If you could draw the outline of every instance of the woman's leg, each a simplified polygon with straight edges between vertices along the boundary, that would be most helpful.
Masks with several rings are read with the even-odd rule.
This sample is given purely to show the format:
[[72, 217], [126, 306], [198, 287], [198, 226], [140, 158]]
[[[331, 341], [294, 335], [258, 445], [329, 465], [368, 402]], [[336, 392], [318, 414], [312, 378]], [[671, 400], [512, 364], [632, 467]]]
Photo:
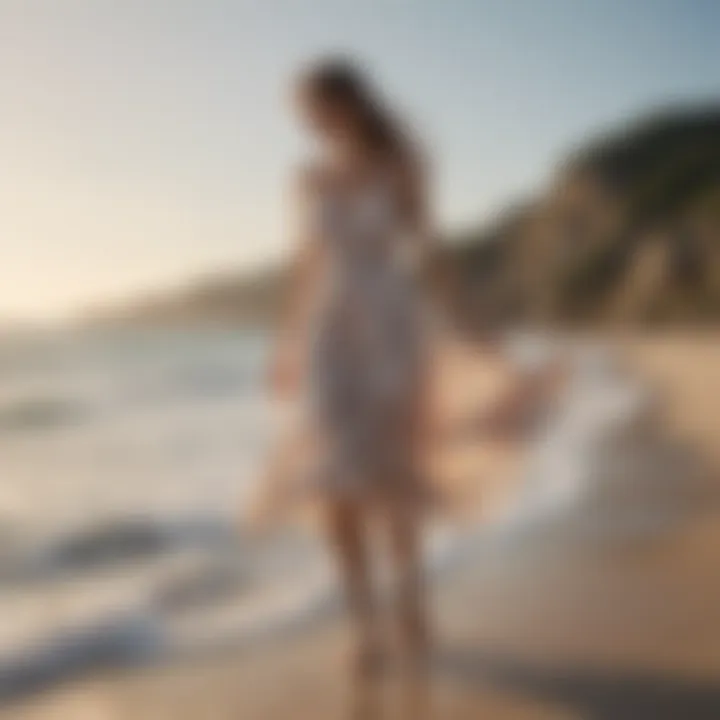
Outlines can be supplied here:
[[367, 514], [361, 503], [344, 500], [331, 501], [329, 512], [329, 524], [330, 538], [341, 572], [347, 604], [358, 633], [357, 673], [364, 675], [373, 674], [379, 665], [380, 657], [379, 637], [375, 599], [373, 595], [367, 543]]
[[421, 528], [422, 524], [422, 513], [417, 504], [410, 499], [404, 500], [399, 499], [388, 506], [388, 530], [395, 575], [395, 606], [396, 616], [403, 643], [412, 667], [416, 670], [423, 670], [426, 664], [429, 647], [429, 633], [426, 603], [426, 592], [423, 568]]
[[387, 507], [389, 540], [395, 575], [395, 607], [397, 619], [408, 657], [415, 669], [420, 670], [424, 668], [427, 659], [429, 635], [426, 605], [426, 593], [423, 566], [422, 527], [428, 502], [433, 499], [425, 472], [428, 460], [426, 450], [430, 439], [434, 408], [432, 376], [429, 364], [419, 372], [413, 395], [401, 413], [397, 426], [399, 430], [397, 438], [399, 447], [404, 448], [407, 460], [405, 472], [401, 469], [395, 480], [397, 491], [389, 500]]

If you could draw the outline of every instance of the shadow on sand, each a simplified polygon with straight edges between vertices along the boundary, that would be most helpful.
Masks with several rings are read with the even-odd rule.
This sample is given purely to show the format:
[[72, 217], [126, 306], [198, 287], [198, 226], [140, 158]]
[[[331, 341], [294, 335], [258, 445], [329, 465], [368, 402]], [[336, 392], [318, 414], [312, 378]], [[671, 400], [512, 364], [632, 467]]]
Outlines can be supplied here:
[[500, 655], [460, 649], [449, 650], [440, 653], [438, 660], [438, 672], [449, 675], [453, 679], [474, 684], [487, 684], [534, 699], [566, 706], [568, 710], [587, 720], [717, 720], [720, 716], [720, 681], [694, 681], [649, 674], [593, 671], [580, 668], [550, 668]]

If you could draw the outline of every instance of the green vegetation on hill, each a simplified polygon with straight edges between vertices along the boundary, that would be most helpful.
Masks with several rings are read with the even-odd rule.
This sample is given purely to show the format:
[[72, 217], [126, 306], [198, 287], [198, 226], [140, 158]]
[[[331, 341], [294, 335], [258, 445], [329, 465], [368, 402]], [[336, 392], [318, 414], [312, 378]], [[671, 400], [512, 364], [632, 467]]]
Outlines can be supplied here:
[[574, 153], [558, 172], [554, 186], [536, 202], [510, 213], [490, 232], [483, 231], [466, 238], [453, 255], [462, 290], [460, 306], [469, 321], [481, 315], [493, 320], [564, 322], [706, 322], [720, 319], [720, 105], [664, 112], [610, 134]]

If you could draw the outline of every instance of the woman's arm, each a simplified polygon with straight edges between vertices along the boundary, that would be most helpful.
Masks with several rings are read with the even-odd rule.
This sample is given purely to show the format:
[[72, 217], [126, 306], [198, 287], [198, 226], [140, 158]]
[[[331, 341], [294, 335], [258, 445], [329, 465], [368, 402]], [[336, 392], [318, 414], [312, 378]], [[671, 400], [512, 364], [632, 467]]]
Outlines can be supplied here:
[[423, 264], [429, 260], [436, 251], [437, 242], [430, 200], [428, 168], [426, 164], [417, 152], [407, 153], [401, 164], [399, 178], [401, 202], [403, 207], [406, 229], [413, 242], [416, 258]]
[[314, 294], [321, 269], [323, 255], [320, 244], [313, 234], [308, 211], [315, 189], [315, 182], [309, 173], [301, 173], [295, 181], [292, 191], [292, 222], [294, 226], [292, 230], [296, 237], [293, 259], [290, 264], [288, 283], [271, 369], [271, 379], [274, 390], [282, 394], [295, 392], [299, 383], [303, 350], [308, 340], [309, 322]]
[[432, 303], [442, 309], [444, 315], [453, 316], [455, 309], [454, 293], [457, 288], [454, 282], [452, 267], [447, 250], [441, 244], [434, 216], [431, 186], [431, 175], [427, 164], [418, 153], [413, 153], [403, 164], [401, 172], [401, 194], [405, 211], [406, 229], [412, 241], [413, 262], [418, 275], [427, 289]]

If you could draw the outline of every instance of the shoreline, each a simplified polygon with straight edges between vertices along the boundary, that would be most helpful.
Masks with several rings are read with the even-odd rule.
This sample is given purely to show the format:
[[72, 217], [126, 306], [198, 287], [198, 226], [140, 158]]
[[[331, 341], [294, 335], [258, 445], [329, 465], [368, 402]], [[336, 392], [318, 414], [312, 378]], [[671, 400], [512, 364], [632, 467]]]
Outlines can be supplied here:
[[[609, 720], [707, 719], [720, 716], [720, 654], [720, 583], [714, 571], [720, 561], [720, 487], [713, 477], [707, 487], [695, 488], [679, 478], [669, 496], [660, 484], [642, 483], [630, 494], [615, 486], [584, 503], [559, 507], [554, 514], [536, 514], [534, 521], [503, 513], [519, 484], [501, 481], [499, 469], [516, 468], [516, 459], [477, 445], [448, 460], [445, 470], [457, 479], [472, 467], [483, 494], [495, 487], [496, 502], [483, 508], [486, 520], [465, 537], [464, 544], [432, 566], [434, 612], [439, 640], [433, 671], [434, 717], [473, 718], [484, 715], [498, 720], [597, 717]], [[353, 706], [352, 694], [343, 667], [348, 638], [335, 594], [319, 612], [242, 649], [230, 643], [161, 667], [139, 669], [78, 681], [2, 709], [1, 717], [34, 720], [74, 717], [96, 720], [246, 717], [253, 720], [283, 720], [287, 717], [344, 718]], [[665, 340], [633, 341], [621, 347], [643, 378], [664, 384], [670, 395], [680, 398], [663, 418], [684, 440], [687, 434], [712, 453], [714, 425], [707, 384], [719, 381], [720, 368], [713, 343]], [[476, 392], [496, 383], [487, 376], [470, 378]], [[456, 389], [459, 401], [468, 399], [468, 384]], [[488, 522], [488, 514], [495, 512], [498, 522]]]

